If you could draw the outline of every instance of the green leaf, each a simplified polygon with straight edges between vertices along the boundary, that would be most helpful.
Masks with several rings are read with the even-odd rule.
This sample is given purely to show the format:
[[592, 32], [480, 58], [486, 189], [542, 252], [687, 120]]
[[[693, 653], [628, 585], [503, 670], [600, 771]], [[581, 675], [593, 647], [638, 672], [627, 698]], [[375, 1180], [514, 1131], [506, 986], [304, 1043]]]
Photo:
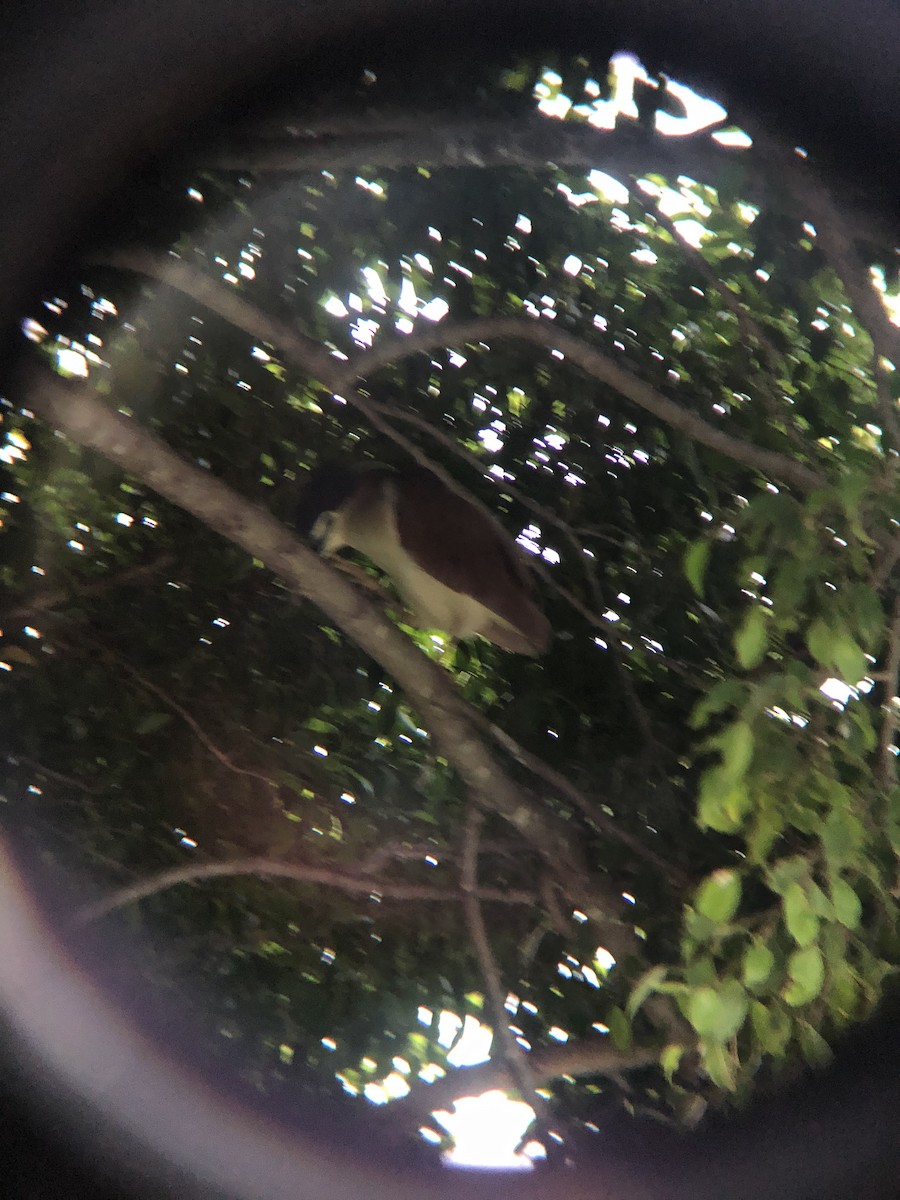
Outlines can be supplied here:
[[720, 1042], [714, 1040], [703, 1045], [703, 1061], [704, 1067], [711, 1081], [717, 1086], [727, 1091], [734, 1091], [736, 1087], [736, 1072], [734, 1059]]
[[823, 823], [819, 834], [830, 868], [835, 871], [844, 865], [854, 863], [864, 843], [865, 835], [862, 825], [856, 816], [844, 809], [834, 808]]
[[755, 990], [761, 988], [771, 976], [775, 961], [774, 955], [766, 943], [759, 939], [754, 939], [745, 952], [742, 973], [743, 981], [746, 987]]
[[808, 946], [815, 941], [819, 930], [819, 919], [814, 912], [806, 891], [800, 883], [791, 883], [784, 893], [783, 900], [784, 917], [789, 932], [799, 946]]
[[630, 1051], [632, 1044], [632, 1033], [631, 1024], [628, 1018], [621, 1008], [613, 1007], [605, 1019], [610, 1031], [610, 1035], [616, 1048], [622, 1052]]
[[712, 768], [705, 773], [701, 781], [698, 809], [698, 819], [701, 824], [721, 832], [735, 832], [740, 828], [743, 818], [752, 807], [751, 797], [746, 787], [742, 784], [731, 784], [723, 774], [721, 768]]
[[685, 575], [697, 595], [702, 597], [704, 593], [704, 579], [711, 552], [711, 543], [704, 538], [693, 542], [688, 548], [684, 557], [683, 567]]
[[[712, 985], [716, 983], [717, 979], [714, 962], [711, 955], [706, 954], [689, 963], [685, 969], [685, 980], [689, 990], [700, 985]], [[681, 993], [684, 994], [684, 988]]]
[[668, 968], [664, 965], [657, 965], [646, 972], [640, 977], [632, 990], [626, 1005], [626, 1011], [629, 1018], [633, 1018], [649, 995], [657, 990], [658, 985], [664, 980]]
[[859, 985], [854, 971], [844, 959], [836, 962], [830, 960], [830, 986], [828, 998], [829, 1010], [836, 1019], [843, 1023], [851, 1020], [856, 1016], [859, 1000]]
[[663, 1048], [660, 1057], [660, 1064], [669, 1083], [672, 1084], [674, 1076], [679, 1067], [682, 1058], [685, 1052], [685, 1048], [681, 1045], [676, 1043], [670, 1043]]
[[766, 1053], [779, 1057], [783, 1055], [791, 1036], [792, 1024], [790, 1017], [780, 1006], [773, 1004], [765, 1004], [755, 999], [751, 1005], [751, 1020], [754, 1032], [761, 1047]]
[[727, 678], [719, 681], [715, 684], [706, 697], [697, 704], [691, 715], [689, 722], [692, 729], [702, 729], [708, 722], [710, 717], [727, 708], [736, 705], [744, 698], [746, 691], [746, 686], [744, 682], [735, 678]]
[[767, 881], [772, 890], [783, 896], [790, 885], [800, 881], [806, 882], [809, 878], [809, 864], [803, 856], [797, 855], [786, 858], [780, 859], [770, 867], [767, 873]]
[[686, 998], [685, 1011], [688, 1020], [701, 1038], [722, 1042], [736, 1034], [747, 1014], [749, 1002], [746, 992], [737, 980], [731, 980], [717, 990], [712, 987], [699, 987]]
[[812, 910], [816, 916], [825, 921], [833, 921], [835, 916], [834, 908], [830, 900], [815, 882], [811, 882], [807, 888], [807, 893]]
[[832, 663], [832, 655], [833, 635], [831, 630], [824, 620], [817, 618], [806, 632], [806, 644], [813, 657], [818, 663], [830, 667]]
[[747, 850], [750, 861], [759, 864], [763, 863], [767, 858], [775, 842], [782, 833], [785, 827], [784, 813], [779, 809], [773, 809], [769, 811], [758, 811], [755, 820], [747, 838]]
[[169, 724], [172, 719], [172, 714], [168, 712], [159, 712], [150, 714], [142, 719], [135, 728], [135, 733], [139, 736], [146, 736], [159, 730]]
[[833, 1056], [830, 1046], [814, 1027], [807, 1022], [801, 1022], [798, 1031], [798, 1039], [803, 1055], [807, 1062], [814, 1066], [822, 1066], [828, 1063]]
[[806, 593], [808, 574], [805, 563], [789, 558], [778, 570], [771, 591], [771, 595], [777, 616], [782, 625], [791, 617], [800, 610]]
[[851, 685], [858, 683], [866, 674], [868, 667], [867, 660], [863, 651], [847, 631], [842, 629], [836, 632], [832, 648], [832, 659], [844, 680]]
[[864, 642], [869, 643], [875, 641], [880, 635], [884, 627], [885, 619], [881, 601], [875, 589], [865, 583], [858, 582], [847, 585], [844, 597], [848, 612], [852, 615], [852, 619]]
[[766, 613], [762, 606], [755, 606], [750, 610], [734, 638], [735, 648], [739, 664], [747, 671], [760, 665], [765, 656], [768, 638]]
[[743, 778], [752, 760], [754, 745], [753, 731], [746, 721], [738, 721], [726, 728], [718, 738], [722, 753], [721, 769], [725, 778], [736, 784]]
[[696, 894], [694, 903], [697, 911], [716, 924], [725, 924], [734, 916], [740, 902], [742, 886], [740, 876], [734, 870], [722, 869], [716, 871], [702, 883]]
[[793, 1007], [799, 1007], [809, 1003], [819, 995], [824, 984], [825, 972], [824, 958], [818, 946], [810, 945], [797, 950], [788, 959], [787, 967], [790, 981], [782, 993], [787, 1003]]
[[842, 925], [851, 930], [857, 928], [861, 920], [862, 910], [861, 902], [856, 892], [845, 880], [838, 878], [833, 881], [831, 889], [832, 901], [837, 919]]

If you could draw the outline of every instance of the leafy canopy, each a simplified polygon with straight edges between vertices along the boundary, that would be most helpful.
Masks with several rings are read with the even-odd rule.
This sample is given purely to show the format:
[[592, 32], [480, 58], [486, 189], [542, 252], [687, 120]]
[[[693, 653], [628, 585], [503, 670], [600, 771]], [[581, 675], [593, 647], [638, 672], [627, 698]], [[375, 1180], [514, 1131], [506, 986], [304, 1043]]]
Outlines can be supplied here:
[[[442, 1104], [470, 1085], [448, 1065], [441, 1012], [513, 1027], [509, 1081], [564, 1130], [627, 1106], [679, 1120], [732, 1094], [744, 1098], [802, 1060], [821, 1061], [837, 1031], [872, 1011], [898, 961], [897, 852], [898, 489], [896, 335], [874, 295], [869, 261], [841, 252], [842, 215], [809, 208], [819, 186], [796, 155], [786, 165], [766, 140], [683, 132], [694, 109], [686, 90], [639, 77], [631, 109], [604, 64], [579, 60], [488, 65], [420, 81], [426, 111], [400, 111], [401, 82], [371, 73], [294, 126], [260, 127], [148, 182], [121, 248], [99, 247], [24, 325], [42, 357], [200, 468], [191, 493], [160, 494], [156, 447], [126, 464], [102, 440], [86, 445], [28, 394], [8, 396], [2, 412], [3, 701], [9, 735], [7, 798], [23, 838], [45, 863], [79, 869], [54, 876], [74, 906], [111, 896], [99, 920], [137, 945], [148, 993], [194, 1014], [208, 1055], [228, 1054], [243, 1078], [266, 1092], [369, 1093], [386, 1076], [418, 1098], [410, 1136], [431, 1106], [419, 1079], [450, 1071]], [[274, 573], [263, 545], [253, 553], [190, 513], [207, 476], [288, 524], [307, 470], [327, 458], [403, 463], [422, 455], [497, 516], [528, 557], [556, 639], [538, 663], [415, 628], [364, 560], [363, 589], [418, 648], [411, 677], [433, 660], [463, 703], [466, 727], [519, 799], [511, 808], [465, 773], [467, 746], [327, 613]]]

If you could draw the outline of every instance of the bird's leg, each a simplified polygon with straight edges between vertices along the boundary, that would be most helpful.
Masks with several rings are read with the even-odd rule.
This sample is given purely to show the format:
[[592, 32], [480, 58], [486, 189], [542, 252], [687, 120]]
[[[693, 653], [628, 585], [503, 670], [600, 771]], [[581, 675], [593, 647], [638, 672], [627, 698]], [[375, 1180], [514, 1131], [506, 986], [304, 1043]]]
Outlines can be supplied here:
[[422, 623], [414, 612], [392, 593], [387, 591], [381, 583], [358, 564], [335, 556], [329, 556], [327, 561], [334, 567], [343, 573], [356, 584], [374, 595], [385, 609], [395, 609], [402, 623], [421, 627]]
[[329, 556], [328, 561], [331, 566], [340, 571], [366, 590], [382, 596], [384, 595], [384, 590], [378, 581], [363, 568], [357, 564], [338, 557]]

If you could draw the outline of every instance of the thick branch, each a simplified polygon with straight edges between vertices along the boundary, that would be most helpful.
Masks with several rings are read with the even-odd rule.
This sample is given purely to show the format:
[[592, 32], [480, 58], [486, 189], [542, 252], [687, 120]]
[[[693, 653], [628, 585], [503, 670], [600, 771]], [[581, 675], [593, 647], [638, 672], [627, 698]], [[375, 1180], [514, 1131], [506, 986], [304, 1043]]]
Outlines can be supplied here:
[[406, 337], [385, 338], [370, 350], [358, 356], [344, 370], [344, 380], [352, 374], [370, 374], [380, 367], [416, 353], [450, 345], [486, 343], [498, 339], [518, 339], [560, 352], [592, 378], [611, 387], [622, 396], [698, 442], [742, 464], [805, 490], [823, 486], [825, 477], [784, 454], [760, 447], [715, 427], [670, 399], [651, 385], [578, 337], [545, 320], [514, 316], [498, 316], [429, 326]]
[[35, 375], [28, 392], [28, 406], [76, 442], [102, 454], [268, 566], [292, 588], [318, 605], [344, 632], [391, 673], [420, 712], [436, 746], [482, 803], [508, 821], [560, 877], [569, 897], [602, 926], [603, 941], [618, 960], [640, 952], [639, 942], [630, 926], [618, 918], [624, 906], [615, 888], [589, 875], [578, 842], [562, 822], [555, 821], [521, 793], [496, 764], [479, 729], [480, 717], [460, 699], [449, 676], [421, 653], [414, 643], [388, 622], [364, 595], [298, 540], [263, 508], [245, 501], [224, 484], [185, 460], [131, 419], [110, 409], [86, 386], [68, 386], [46, 371]]
[[[194, 883], [216, 878], [228, 878], [250, 875], [262, 878], [282, 878], [323, 887], [329, 887], [356, 895], [376, 896], [380, 899], [456, 903], [466, 899], [462, 889], [399, 883], [360, 876], [330, 868], [308, 866], [260, 857], [252, 857], [228, 862], [193, 863], [168, 869], [134, 884], [120, 888], [97, 902], [84, 906], [75, 915], [76, 924], [87, 924], [122, 908], [186, 883]], [[533, 905], [537, 897], [531, 893], [506, 889], [483, 888], [478, 891], [479, 901]]]
[[824, 485], [825, 477], [785, 455], [752, 444], [711, 425], [673, 401], [645, 381], [581, 339], [547, 321], [515, 316], [486, 318], [430, 325], [408, 336], [387, 337], [345, 364], [285, 323], [273, 319], [226, 287], [171, 255], [163, 256], [144, 250], [119, 251], [103, 259], [106, 265], [140, 272], [182, 291], [246, 332], [278, 347], [288, 362], [312, 374], [327, 388], [344, 396], [378, 428], [457, 491], [460, 486], [436, 469], [416, 446], [393, 429], [370, 400], [352, 387], [354, 380], [417, 353], [451, 345], [486, 342], [497, 339], [517, 339], [561, 352], [593, 379], [606, 384], [623, 396], [694, 440], [746, 466], [806, 490]]
[[335, 137], [333, 128], [311, 129], [306, 137], [257, 138], [251, 143], [217, 148], [206, 158], [205, 165], [219, 169], [260, 172], [345, 171], [369, 168], [388, 170], [409, 167], [454, 168], [518, 168], [534, 171], [557, 167], [586, 172], [595, 169], [627, 174], [686, 173], [714, 180], [724, 168], [747, 157], [743, 151], [723, 146], [711, 139], [707, 130], [683, 137], [653, 136], [635, 125], [622, 124], [609, 131], [585, 123], [565, 122], [537, 115], [520, 118], [448, 120], [445, 113], [416, 113], [411, 122], [409, 115], [387, 119], [371, 114], [358, 117]]
[[879, 408], [884, 429], [895, 449], [900, 449], [900, 411], [890, 395], [888, 373], [880, 362], [883, 357], [900, 369], [900, 327], [894, 325], [873, 285], [867, 266], [856, 247], [852, 224], [834, 201], [830, 189], [805, 161], [774, 136], [757, 134], [757, 140], [764, 153], [777, 168], [793, 197], [797, 216], [812, 223], [816, 231], [816, 240], [843, 285], [855, 314], [871, 339], [873, 347], [873, 374]]
[[[625, 1053], [616, 1049], [608, 1037], [598, 1037], [592, 1040], [534, 1049], [527, 1056], [530, 1071], [538, 1087], [564, 1076], [581, 1077], [595, 1075], [616, 1076], [620, 1073], [656, 1064], [659, 1052], [652, 1050], [635, 1050]], [[455, 1069], [432, 1083], [415, 1082], [407, 1095], [390, 1104], [385, 1111], [388, 1118], [405, 1117], [408, 1113], [410, 1120], [426, 1118], [430, 1113], [450, 1108], [457, 1100], [496, 1089], [507, 1089], [514, 1084], [507, 1066], [502, 1060], [493, 1059], [483, 1063]]]

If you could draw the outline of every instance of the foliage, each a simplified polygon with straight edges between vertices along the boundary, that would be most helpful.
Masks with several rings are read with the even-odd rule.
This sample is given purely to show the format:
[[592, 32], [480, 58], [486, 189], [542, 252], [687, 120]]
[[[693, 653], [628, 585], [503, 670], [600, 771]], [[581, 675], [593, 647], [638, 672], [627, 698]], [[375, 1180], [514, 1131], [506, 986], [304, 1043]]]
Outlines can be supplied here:
[[[897, 461], [867, 332], [816, 232], [773, 176], [766, 204], [751, 203], [766, 163], [722, 149], [718, 170], [699, 180], [647, 171], [640, 185], [562, 168], [378, 166], [378, 124], [355, 168], [312, 167], [283, 176], [203, 167], [169, 174], [144, 199], [134, 224], [150, 245], [170, 244], [214, 283], [355, 363], [399, 332], [512, 315], [552, 321], [714, 429], [808, 469], [807, 489], [703, 442], [622, 397], [610, 383], [523, 339], [448, 335], [442, 346], [359, 370], [384, 419], [494, 511], [540, 569], [537, 584], [557, 637], [540, 663], [402, 627], [449, 674], [485, 730], [494, 724], [581, 791], [585, 805], [495, 746], [497, 760], [529, 799], [576, 831], [595, 877], [634, 901], [622, 909], [641, 951], [610, 969], [596, 929], [522, 836], [492, 814], [480, 845], [479, 883], [524, 897], [517, 903], [481, 902], [520, 1044], [538, 1050], [563, 1035], [591, 1047], [611, 1038], [623, 1055], [654, 1048], [659, 1068], [636, 1056], [629, 1087], [586, 1068], [582, 1081], [551, 1084], [558, 1120], [591, 1120], [623, 1103], [680, 1119], [696, 1101], [746, 1095], [801, 1060], [821, 1061], [837, 1031], [872, 1011], [899, 959], [896, 891], [900, 806], [890, 699], [897, 691]], [[397, 683], [333, 624], [254, 560], [132, 477], [32, 417], [26, 397], [10, 396], [3, 410], [3, 702], [10, 734], [8, 798], [16, 826], [45, 862], [87, 869], [93, 882], [61, 874], [74, 903], [186, 862], [265, 858], [321, 871], [317, 883], [268, 878], [260, 871], [163, 889], [102, 919], [142, 940], [142, 974], [157, 992], [205, 996], [197, 1010], [210, 1051], [239, 1044], [241, 1073], [267, 1092], [289, 1087], [297, 1073], [327, 1093], [446, 1063], [437, 1016], [483, 1014], [484, 984], [458, 900], [467, 791]], [[100, 251], [48, 300], [35, 335], [62, 367], [88, 365], [91, 384], [186, 457], [288, 523], [306, 469], [329, 456], [403, 463], [405, 450], [260, 332], [238, 329], [192, 297], [111, 266]], [[507, 63], [482, 84], [484, 113], [516, 123], [538, 98], [578, 125], [612, 94], [605, 74], [581, 58], [565, 64]], [[388, 883], [420, 885], [418, 898], [391, 898]]]

